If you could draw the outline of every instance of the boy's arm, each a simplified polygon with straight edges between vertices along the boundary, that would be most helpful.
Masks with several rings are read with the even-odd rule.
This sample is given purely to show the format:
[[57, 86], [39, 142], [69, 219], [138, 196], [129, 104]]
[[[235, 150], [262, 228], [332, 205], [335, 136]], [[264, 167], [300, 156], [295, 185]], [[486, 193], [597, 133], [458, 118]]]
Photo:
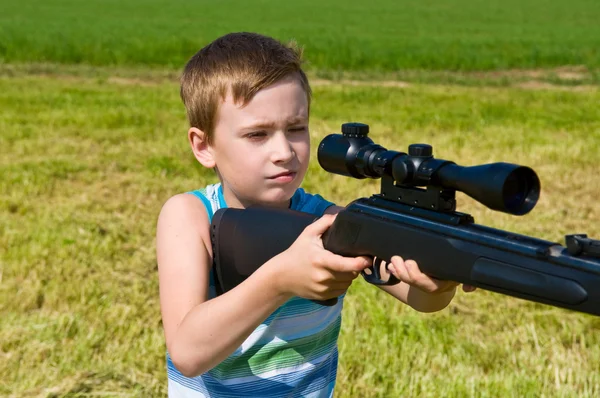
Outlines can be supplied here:
[[[401, 282], [395, 285], [389, 286], [378, 286], [383, 290], [402, 302], [421, 312], [433, 312], [438, 311], [446, 307], [452, 300], [456, 292], [456, 287], [458, 283], [451, 281], [445, 281], [434, 279], [422, 273], [419, 269], [417, 263], [412, 260], [408, 260], [404, 261], [401, 257], [395, 256], [389, 266], [394, 274]], [[336, 206], [331, 206], [324, 212], [327, 214], [336, 214], [341, 211], [344, 207]], [[473, 291], [474, 287], [464, 286], [464, 291]]]
[[167, 349], [176, 367], [186, 376], [195, 376], [208, 370], [230, 355], [259, 324], [279, 306], [290, 297], [267, 287], [269, 280], [268, 269], [258, 272], [239, 287], [208, 302], [209, 274], [212, 254], [210, 243], [208, 215], [201, 201], [189, 194], [180, 194], [165, 203], [158, 219], [157, 232], [157, 254], [161, 309]]
[[167, 349], [175, 365], [184, 375], [189, 377], [201, 374], [215, 366], [233, 353], [261, 322], [292, 296], [323, 300], [339, 296], [345, 291], [352, 281], [369, 263], [363, 258], [347, 258], [335, 255], [323, 249], [320, 236], [333, 222], [334, 217], [324, 217], [307, 227], [290, 248], [267, 262], [237, 287], [218, 297], [208, 300], [209, 274], [212, 256], [209, 232], [209, 221], [204, 205], [189, 193], [172, 197], [164, 206], [159, 217], [157, 228], [157, 256], [159, 277], [161, 309]]
[[[455, 294], [458, 283], [451, 281], [445, 281], [434, 279], [420, 272], [417, 263], [412, 260], [404, 260], [398, 256], [394, 256], [389, 267], [392, 267], [392, 274], [402, 282], [395, 285], [388, 286], [384, 285], [379, 287], [394, 297], [420, 312], [435, 312], [444, 309], [452, 300]], [[469, 289], [465, 287], [465, 292]]]

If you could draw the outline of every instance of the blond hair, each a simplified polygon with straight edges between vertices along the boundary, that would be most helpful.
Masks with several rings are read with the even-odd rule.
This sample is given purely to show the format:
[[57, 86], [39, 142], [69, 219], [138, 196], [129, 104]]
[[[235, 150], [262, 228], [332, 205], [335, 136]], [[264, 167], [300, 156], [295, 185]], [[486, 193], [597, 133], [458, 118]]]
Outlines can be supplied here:
[[204, 132], [209, 143], [213, 141], [213, 135], [219, 105], [230, 92], [236, 104], [247, 105], [258, 91], [294, 74], [298, 75], [301, 84], [305, 91], [310, 107], [311, 91], [307, 77], [301, 68], [302, 60], [302, 50], [293, 42], [286, 45], [270, 37], [254, 33], [241, 32], [228, 34], [217, 39], [202, 49], [189, 60], [182, 74], [180, 94], [186, 109], [190, 127], [195, 127]]

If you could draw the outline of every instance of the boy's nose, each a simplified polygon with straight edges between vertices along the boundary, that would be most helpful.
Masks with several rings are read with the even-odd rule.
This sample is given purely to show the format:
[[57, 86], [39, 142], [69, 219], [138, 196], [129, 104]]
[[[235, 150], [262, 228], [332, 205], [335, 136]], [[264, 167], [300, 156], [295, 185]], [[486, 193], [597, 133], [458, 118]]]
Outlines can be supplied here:
[[274, 163], [285, 163], [290, 161], [294, 156], [294, 152], [290, 143], [285, 135], [286, 134], [278, 134], [277, 137], [273, 137], [272, 159]]

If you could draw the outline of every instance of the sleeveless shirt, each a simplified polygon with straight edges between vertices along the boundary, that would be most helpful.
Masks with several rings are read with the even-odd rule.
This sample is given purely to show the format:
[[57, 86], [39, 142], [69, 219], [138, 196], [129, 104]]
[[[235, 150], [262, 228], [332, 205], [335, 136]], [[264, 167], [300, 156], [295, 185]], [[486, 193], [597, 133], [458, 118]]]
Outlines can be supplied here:
[[[335, 306], [327, 307], [299, 297], [292, 298], [274, 312], [254, 330], [236, 351], [221, 363], [204, 374], [191, 378], [185, 377], [178, 371], [167, 352], [168, 394], [172, 398], [227, 397], [332, 397], [336, 379], [338, 356], [337, 341], [340, 329], [343, 300], [342, 295]], [[291, 199], [291, 209], [322, 216], [326, 208], [333, 204], [320, 196], [307, 193], [299, 187]], [[207, 210], [210, 222], [215, 211], [226, 206], [220, 183], [190, 193], [201, 199]], [[209, 297], [215, 297], [214, 279], [211, 271], [210, 278]]]

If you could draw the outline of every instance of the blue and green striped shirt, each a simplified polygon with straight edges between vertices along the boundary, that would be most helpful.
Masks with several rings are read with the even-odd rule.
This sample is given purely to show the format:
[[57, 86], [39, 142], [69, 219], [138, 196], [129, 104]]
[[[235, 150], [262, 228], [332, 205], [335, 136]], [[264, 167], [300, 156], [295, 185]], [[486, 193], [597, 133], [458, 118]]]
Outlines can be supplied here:
[[[167, 353], [168, 387], [170, 398], [224, 397], [332, 397], [336, 378], [338, 357], [337, 341], [341, 324], [342, 296], [335, 306], [328, 307], [317, 304], [312, 301], [296, 297], [289, 300], [268, 317], [244, 342], [233, 354], [211, 370], [197, 377], [189, 378], [182, 375], [176, 368]], [[312, 195], [299, 188], [292, 198], [290, 207], [295, 210], [306, 212], [320, 216], [332, 204], [318, 195]], [[204, 189], [191, 192], [205, 203], [210, 219], [216, 210], [226, 207], [220, 184], [213, 184]], [[215, 292], [214, 280], [211, 273], [210, 296], [214, 298]]]

